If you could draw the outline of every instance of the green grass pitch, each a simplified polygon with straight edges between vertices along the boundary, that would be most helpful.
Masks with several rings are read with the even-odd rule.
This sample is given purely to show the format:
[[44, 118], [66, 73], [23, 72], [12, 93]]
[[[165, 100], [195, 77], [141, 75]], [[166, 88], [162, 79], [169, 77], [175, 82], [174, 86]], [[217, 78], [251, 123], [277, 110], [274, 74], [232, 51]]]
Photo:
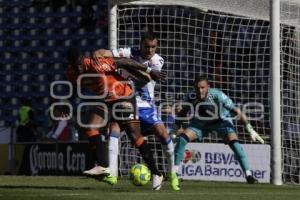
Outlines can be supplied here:
[[167, 181], [165, 181], [160, 191], [152, 191], [150, 182], [145, 186], [138, 187], [131, 184], [130, 180], [119, 180], [118, 184], [114, 186], [109, 185], [90, 178], [80, 177], [48, 176], [0, 176], [0, 199], [7, 200], [57, 200], [55, 199], [64, 200], [121, 200], [169, 200], [173, 199], [186, 200], [194, 200], [198, 199], [209, 200], [281, 200], [293, 200], [300, 199], [300, 187], [288, 185], [280, 186], [275, 186], [268, 184], [263, 184], [249, 185], [245, 183], [208, 182], [204, 181], [184, 181], [182, 182], [180, 191], [172, 191]]

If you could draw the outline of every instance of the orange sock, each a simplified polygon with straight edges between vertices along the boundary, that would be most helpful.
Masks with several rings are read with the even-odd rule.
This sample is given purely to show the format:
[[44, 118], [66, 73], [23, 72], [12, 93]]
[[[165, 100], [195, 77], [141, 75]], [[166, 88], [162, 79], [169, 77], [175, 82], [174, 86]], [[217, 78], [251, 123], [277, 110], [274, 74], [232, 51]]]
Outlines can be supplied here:
[[96, 135], [100, 135], [99, 131], [95, 130], [89, 130], [85, 132], [87, 136], [87, 137], [91, 137]]
[[140, 147], [144, 142], [144, 138], [142, 136], [140, 137], [135, 141], [135, 145], [136, 147]]

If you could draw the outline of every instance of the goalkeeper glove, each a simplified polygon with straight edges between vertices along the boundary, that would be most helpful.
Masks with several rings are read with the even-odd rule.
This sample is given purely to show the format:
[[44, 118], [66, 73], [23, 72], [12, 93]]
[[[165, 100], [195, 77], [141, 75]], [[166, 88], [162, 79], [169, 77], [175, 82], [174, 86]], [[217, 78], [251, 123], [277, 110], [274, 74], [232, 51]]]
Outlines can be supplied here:
[[246, 130], [249, 134], [253, 142], [255, 142], [257, 140], [262, 144], [264, 144], [264, 141], [259, 135], [253, 128], [250, 123], [248, 123], [245, 128]]

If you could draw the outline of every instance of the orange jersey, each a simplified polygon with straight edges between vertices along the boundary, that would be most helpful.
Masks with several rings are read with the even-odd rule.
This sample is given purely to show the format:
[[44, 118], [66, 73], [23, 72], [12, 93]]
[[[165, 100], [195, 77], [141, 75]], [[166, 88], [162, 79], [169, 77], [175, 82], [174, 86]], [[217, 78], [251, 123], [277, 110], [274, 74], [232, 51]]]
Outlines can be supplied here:
[[[86, 75], [89, 77], [83, 77], [80, 82], [81, 87], [89, 90], [93, 92], [97, 95], [103, 95], [106, 91], [105, 101], [111, 101], [119, 99], [123, 97], [129, 96], [132, 92], [131, 88], [124, 78], [119, 75], [116, 71], [116, 67], [114, 62], [112, 58], [105, 58], [97, 57], [97, 60], [89, 58], [84, 58], [83, 63], [81, 67], [79, 67], [79, 72], [76, 72], [70, 65], [67, 69], [66, 74], [68, 80], [75, 83], [80, 75]], [[88, 76], [89, 73], [92, 76]]]

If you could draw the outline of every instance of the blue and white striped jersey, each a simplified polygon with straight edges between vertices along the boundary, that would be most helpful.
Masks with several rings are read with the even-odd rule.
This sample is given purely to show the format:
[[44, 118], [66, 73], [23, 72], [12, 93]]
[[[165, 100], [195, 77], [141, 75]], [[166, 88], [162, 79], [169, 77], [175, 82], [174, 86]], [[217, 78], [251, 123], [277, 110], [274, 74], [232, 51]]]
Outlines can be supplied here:
[[[114, 57], [124, 57], [133, 59], [153, 69], [160, 71], [164, 63], [164, 59], [160, 56], [158, 54], [154, 54], [154, 56], [149, 60], [143, 59], [140, 55], [140, 50], [135, 48], [120, 48], [118, 49], [114, 49], [113, 48], [112, 53]], [[138, 94], [136, 98], [137, 102], [137, 106], [143, 108], [152, 107], [154, 102], [154, 90], [156, 82], [153, 80], [149, 81], [144, 87], [140, 88], [136, 88], [136, 90]], [[125, 71], [123, 71], [122, 74], [123, 77], [128, 78], [129, 74]]]

